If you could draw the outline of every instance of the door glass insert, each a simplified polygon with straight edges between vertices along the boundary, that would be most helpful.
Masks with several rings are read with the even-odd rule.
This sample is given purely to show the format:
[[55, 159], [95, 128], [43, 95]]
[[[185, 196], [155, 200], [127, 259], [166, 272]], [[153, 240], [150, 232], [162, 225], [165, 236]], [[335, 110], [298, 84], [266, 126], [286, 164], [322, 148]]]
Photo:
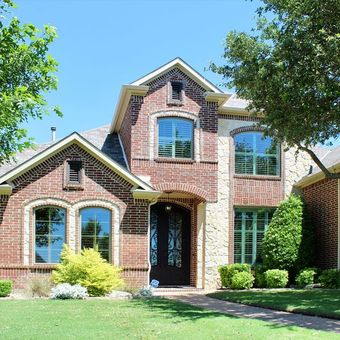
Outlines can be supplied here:
[[180, 268], [182, 267], [182, 215], [178, 212], [174, 212], [169, 215], [168, 241], [168, 265]]
[[158, 231], [157, 233], [158, 218], [157, 214], [155, 211], [151, 211], [150, 224], [150, 261], [152, 266], [156, 266], [158, 263]]

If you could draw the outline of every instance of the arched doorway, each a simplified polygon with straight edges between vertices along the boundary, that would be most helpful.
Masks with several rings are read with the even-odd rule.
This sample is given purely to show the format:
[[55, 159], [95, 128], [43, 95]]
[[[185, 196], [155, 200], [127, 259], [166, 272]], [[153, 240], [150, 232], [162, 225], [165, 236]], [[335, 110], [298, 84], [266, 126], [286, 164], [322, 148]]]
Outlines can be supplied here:
[[190, 285], [190, 274], [191, 220], [191, 216], [190, 211], [177, 205], [168, 203], [158, 203], [151, 207], [150, 226], [150, 261], [151, 265], [150, 280], [155, 279], [159, 281], [161, 286], [168, 285]]

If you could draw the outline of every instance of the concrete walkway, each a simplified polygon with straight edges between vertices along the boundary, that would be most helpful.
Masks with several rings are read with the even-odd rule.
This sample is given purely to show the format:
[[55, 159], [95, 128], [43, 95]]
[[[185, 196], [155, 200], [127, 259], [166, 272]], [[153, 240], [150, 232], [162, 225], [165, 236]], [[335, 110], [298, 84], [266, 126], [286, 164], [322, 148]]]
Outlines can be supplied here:
[[288, 326], [298, 326], [318, 330], [328, 331], [340, 333], [340, 321], [332, 319], [317, 317], [272, 310], [258, 307], [249, 306], [241, 304], [219, 300], [208, 297], [202, 294], [192, 294], [164, 294], [163, 296], [170, 299], [174, 299], [191, 305], [208, 309], [213, 311], [230, 314], [236, 316], [262, 320], [282, 324]]

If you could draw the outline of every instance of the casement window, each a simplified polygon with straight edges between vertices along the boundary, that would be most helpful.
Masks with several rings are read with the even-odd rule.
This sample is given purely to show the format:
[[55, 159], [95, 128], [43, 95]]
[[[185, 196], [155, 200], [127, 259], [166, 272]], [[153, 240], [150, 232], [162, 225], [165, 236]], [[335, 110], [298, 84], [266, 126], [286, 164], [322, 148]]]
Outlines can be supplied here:
[[60, 255], [63, 245], [65, 242], [65, 218], [66, 214], [64, 209], [53, 207], [45, 207], [41, 208], [35, 209], [35, 263], [58, 263], [60, 260]]
[[193, 121], [188, 119], [176, 118], [158, 118], [158, 157], [173, 158], [182, 158], [193, 159]]
[[263, 238], [274, 212], [274, 209], [235, 209], [234, 228], [234, 263], [246, 263], [253, 264], [257, 261], [259, 256], [261, 256], [261, 247]]
[[111, 212], [110, 210], [98, 207], [88, 207], [90, 208], [85, 208], [80, 211], [81, 235], [81, 248], [97, 248], [103, 258], [110, 262], [110, 255], [111, 251], [110, 247], [111, 223]]
[[235, 174], [261, 175], [267, 175], [280, 176], [280, 146], [274, 143], [270, 137], [264, 137], [262, 132], [246, 132], [237, 134], [234, 138], [235, 148]]

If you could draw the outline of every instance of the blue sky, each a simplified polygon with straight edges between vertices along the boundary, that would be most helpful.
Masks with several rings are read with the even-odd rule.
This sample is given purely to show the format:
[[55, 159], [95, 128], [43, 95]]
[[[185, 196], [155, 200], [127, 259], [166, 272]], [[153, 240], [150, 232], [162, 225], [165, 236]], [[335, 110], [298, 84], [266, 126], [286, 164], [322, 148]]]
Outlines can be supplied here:
[[[249, 32], [255, 24], [255, 10], [260, 4], [260, 0], [97, 0], [14, 0], [19, 7], [12, 12], [23, 22], [31, 22], [41, 28], [45, 23], [57, 27], [58, 37], [51, 47], [51, 53], [59, 63], [59, 86], [57, 91], [46, 96], [51, 106], [60, 105], [65, 117], [60, 118], [52, 114], [41, 121], [30, 121], [27, 127], [30, 136], [34, 137], [37, 143], [50, 141], [50, 126], [57, 126], [57, 137], [61, 138], [74, 131], [82, 131], [98, 127], [111, 122], [113, 114], [121, 86], [137, 79], [178, 56], [182, 58], [217, 86], [223, 81], [220, 76], [205, 70], [211, 61], [222, 64], [223, 45], [226, 34], [232, 30]], [[340, 144], [339, 138], [335, 144]]]
[[35, 137], [36, 142], [40, 143], [50, 141], [50, 126], [57, 126], [57, 137], [61, 138], [74, 131], [81, 131], [97, 127], [111, 122], [121, 85], [129, 83], [178, 56], [182, 58], [215, 84], [221, 83], [221, 77], [205, 70], [211, 61], [220, 62], [223, 51], [223, 43], [227, 32], [231, 30], [250, 31], [255, 22], [255, 10], [259, 1], [231, 0], [138, 0], [15, 0], [18, 6], [13, 13], [23, 22], [31, 22], [40, 27], [47, 23], [57, 27], [58, 39], [54, 42], [50, 52], [59, 61], [59, 82], [58, 91], [48, 95], [49, 105], [60, 105], [65, 117], [59, 118], [52, 114], [41, 121], [31, 121], [27, 126], [29, 135]]

